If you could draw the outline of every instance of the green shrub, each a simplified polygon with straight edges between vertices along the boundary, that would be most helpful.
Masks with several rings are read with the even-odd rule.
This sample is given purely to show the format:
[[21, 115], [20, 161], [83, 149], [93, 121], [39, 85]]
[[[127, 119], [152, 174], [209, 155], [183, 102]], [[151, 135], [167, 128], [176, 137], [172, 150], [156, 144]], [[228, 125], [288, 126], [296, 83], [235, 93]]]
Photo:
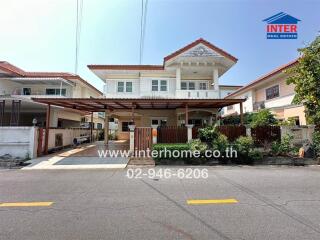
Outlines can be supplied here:
[[263, 110], [259, 110], [259, 111], [257, 114], [253, 115], [252, 119], [251, 124], [250, 124], [252, 128], [254, 128], [260, 126], [264, 126], [277, 124], [277, 121], [273, 114], [271, 113], [269, 109], [261, 109]]
[[220, 135], [215, 139], [212, 142], [212, 150], [218, 150], [222, 153], [225, 153], [226, 150], [229, 146], [229, 142], [226, 136], [222, 134], [218, 134]]
[[294, 146], [292, 142], [294, 137], [292, 135], [288, 134], [286, 134], [286, 135], [282, 137], [280, 143], [279, 141], [273, 142], [272, 141], [271, 150], [272, 155], [282, 155], [286, 156], [291, 155], [295, 155], [297, 154], [297, 150]]
[[[182, 159], [187, 158], [189, 157], [185, 155], [187, 154], [183, 154], [183, 156], [181, 156], [181, 152], [190, 150], [190, 145], [181, 143], [182, 144], [177, 143], [171, 144], [167, 143], [169, 144], [157, 144], [153, 145], [153, 150], [157, 152], [156, 156], [154, 158], [155, 161], [158, 162], [162, 160], [184, 160]], [[172, 153], [174, 152], [178, 151], [180, 152], [180, 156], [178, 157], [174, 157]], [[163, 153], [166, 152], [166, 154]]]
[[253, 149], [249, 151], [248, 158], [254, 162], [259, 161], [263, 158], [263, 156], [262, 152], [259, 151], [255, 149]]
[[219, 132], [217, 130], [214, 126], [208, 126], [208, 127], [200, 129], [199, 128], [198, 134], [199, 132], [199, 137], [202, 142], [205, 142], [210, 143], [219, 136]]
[[315, 131], [312, 136], [312, 147], [315, 153], [316, 158], [317, 157], [320, 157], [320, 133], [319, 131]]
[[200, 141], [200, 139], [193, 139], [195, 140], [191, 140], [189, 144], [189, 149], [192, 151], [200, 151], [201, 153], [205, 152], [208, 148], [207, 144]]
[[252, 138], [253, 137], [240, 136], [235, 142], [236, 148], [238, 152], [238, 154], [247, 155], [254, 146], [254, 142]]

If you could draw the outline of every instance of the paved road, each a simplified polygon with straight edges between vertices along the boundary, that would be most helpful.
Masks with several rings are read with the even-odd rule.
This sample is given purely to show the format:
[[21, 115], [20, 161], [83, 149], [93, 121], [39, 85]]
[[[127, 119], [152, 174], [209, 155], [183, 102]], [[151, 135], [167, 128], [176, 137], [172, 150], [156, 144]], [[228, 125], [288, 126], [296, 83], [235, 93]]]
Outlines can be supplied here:
[[[0, 202], [30, 202], [53, 201], [53, 205], [45, 207], [0, 207], [0, 239], [40, 239], [138, 239], [218, 239], [275, 240], [304, 240], [320, 239], [320, 167], [210, 167], [208, 179], [187, 179], [181, 180], [176, 178], [155, 180], [145, 178], [141, 179], [127, 179], [125, 170], [42, 170], [36, 171], [0, 170]], [[235, 198], [239, 203], [229, 204], [189, 205], [185, 201], [192, 199], [228, 199]]]

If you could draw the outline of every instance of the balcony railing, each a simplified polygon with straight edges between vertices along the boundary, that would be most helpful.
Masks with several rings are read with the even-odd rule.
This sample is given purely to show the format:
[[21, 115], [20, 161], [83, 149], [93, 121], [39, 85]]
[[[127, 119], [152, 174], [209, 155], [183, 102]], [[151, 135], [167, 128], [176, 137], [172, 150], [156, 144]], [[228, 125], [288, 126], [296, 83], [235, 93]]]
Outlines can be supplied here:
[[212, 99], [216, 99], [220, 98], [219, 91], [215, 90], [176, 90], [176, 98], [187, 98]]

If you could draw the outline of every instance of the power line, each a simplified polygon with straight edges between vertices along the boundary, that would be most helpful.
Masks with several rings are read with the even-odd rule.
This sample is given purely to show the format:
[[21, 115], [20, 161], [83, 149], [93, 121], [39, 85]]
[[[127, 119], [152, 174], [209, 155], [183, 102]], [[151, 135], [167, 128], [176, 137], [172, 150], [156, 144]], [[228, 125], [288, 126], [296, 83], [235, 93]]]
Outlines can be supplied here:
[[83, 1], [84, 0], [77, 0], [76, 3], [76, 31], [75, 48], [75, 74], [79, 73], [78, 72], [78, 61], [79, 57], [80, 41], [81, 33], [82, 19]]
[[146, 24], [147, 10], [148, 0], [145, 1], [145, 4], [144, 1], [145, 0], [141, 0], [141, 10], [140, 27], [140, 43], [139, 60], [139, 64], [142, 64], [143, 56], [144, 44], [145, 34]]

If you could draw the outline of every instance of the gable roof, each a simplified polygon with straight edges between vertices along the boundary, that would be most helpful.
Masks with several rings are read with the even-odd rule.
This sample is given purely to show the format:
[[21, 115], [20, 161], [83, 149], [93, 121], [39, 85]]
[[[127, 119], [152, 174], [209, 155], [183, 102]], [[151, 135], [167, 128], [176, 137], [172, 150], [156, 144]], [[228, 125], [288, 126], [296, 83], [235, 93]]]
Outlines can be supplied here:
[[77, 80], [81, 82], [98, 93], [98, 94], [103, 95], [103, 93], [79, 76], [71, 73], [65, 72], [27, 72], [6, 61], [0, 61], [0, 69], [4, 71], [6, 71], [15, 75], [16, 76], [20, 77], [45, 78], [55, 77], [62, 78], [69, 80]]
[[217, 47], [211, 43], [201, 38], [199, 38], [199, 39], [178, 50], [169, 55], [164, 58], [164, 62], [165, 62], [173, 58], [190, 49], [194, 47], [199, 44], [202, 44], [211, 49], [217, 52], [223, 56], [231, 60], [232, 61], [236, 62], [239, 60], [233, 56], [232, 55]]
[[277, 68], [272, 71], [268, 73], [240, 88], [231, 94], [225, 97], [225, 98], [229, 98], [238, 94], [241, 92], [250, 88], [257, 84], [267, 80], [271, 77], [282, 72], [283, 71], [289, 68], [298, 63], [299, 58], [298, 58], [294, 60]]
[[199, 39], [178, 50], [171, 54], [165, 57], [164, 56], [164, 60], [163, 65], [95, 65], [87, 65], [87, 67], [91, 70], [164, 70], [164, 63], [169, 60], [192, 48], [199, 44], [202, 44], [211, 49], [215, 51], [225, 57], [234, 62], [238, 62], [238, 59], [221, 49], [215, 46], [209, 42], [201, 38], [199, 38]]
[[300, 20], [290, 15], [283, 12], [281, 12], [279, 13], [274, 15], [270, 17], [263, 20], [264, 21], [265, 21], [269, 24], [297, 24]]

